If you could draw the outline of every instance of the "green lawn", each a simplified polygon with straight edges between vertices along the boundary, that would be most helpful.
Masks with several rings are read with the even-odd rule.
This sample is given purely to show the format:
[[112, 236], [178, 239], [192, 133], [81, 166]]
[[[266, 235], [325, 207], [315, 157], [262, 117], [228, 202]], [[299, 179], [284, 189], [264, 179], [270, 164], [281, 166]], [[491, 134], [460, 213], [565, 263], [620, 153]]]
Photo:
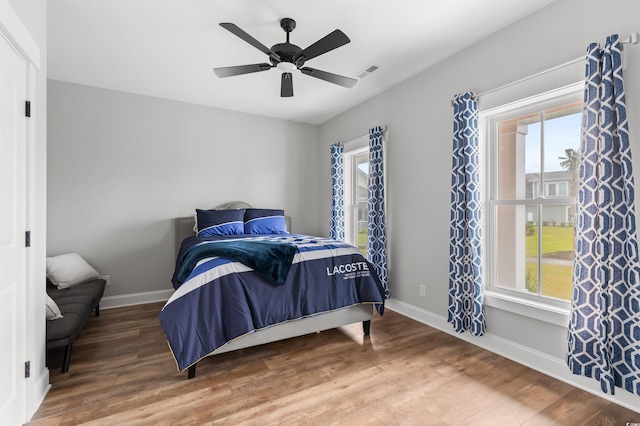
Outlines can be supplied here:
[[[574, 232], [573, 227], [542, 226], [542, 259], [561, 259], [569, 261], [573, 259], [573, 250]], [[561, 265], [542, 262], [542, 295], [567, 300], [571, 298], [573, 264]], [[538, 269], [537, 262], [527, 262], [527, 289], [534, 293], [538, 293]], [[538, 247], [538, 228], [533, 235], [526, 237], [526, 257], [537, 257]]]
[[[557, 265], [551, 264], [543, 264], [542, 270], [543, 278], [542, 295], [557, 298], [570, 301], [572, 285], [572, 274], [573, 270], [572, 266]], [[527, 284], [527, 289], [532, 292], [537, 294], [538, 290], [538, 266], [536, 262], [531, 263], [527, 262], [526, 267], [530, 283]]]
[[[542, 226], [542, 239], [543, 257], [554, 257], [553, 253], [572, 253], [573, 251], [574, 232], [573, 227], [557, 226]], [[536, 257], [538, 250], [538, 230], [537, 228], [533, 235], [526, 237], [526, 257]]]

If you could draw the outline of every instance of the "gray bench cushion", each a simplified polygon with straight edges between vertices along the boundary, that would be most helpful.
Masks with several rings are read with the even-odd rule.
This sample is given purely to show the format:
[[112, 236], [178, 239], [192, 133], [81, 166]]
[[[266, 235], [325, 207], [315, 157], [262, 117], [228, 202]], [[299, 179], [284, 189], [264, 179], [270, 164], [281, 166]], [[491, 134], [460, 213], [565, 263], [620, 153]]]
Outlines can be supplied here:
[[105, 280], [100, 279], [96, 279], [91, 281], [61, 290], [48, 283], [47, 286], [47, 292], [52, 299], [56, 302], [63, 316], [61, 319], [47, 321], [46, 334], [47, 332], [47, 348], [55, 348], [69, 345], [77, 338], [93, 310], [98, 306], [106, 285]]

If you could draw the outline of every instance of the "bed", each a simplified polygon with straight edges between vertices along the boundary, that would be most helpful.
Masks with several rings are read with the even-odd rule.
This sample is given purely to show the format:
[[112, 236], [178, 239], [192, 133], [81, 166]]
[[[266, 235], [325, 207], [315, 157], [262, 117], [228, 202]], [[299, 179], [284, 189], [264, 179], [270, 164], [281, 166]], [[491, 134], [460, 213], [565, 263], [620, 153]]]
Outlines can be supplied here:
[[[193, 216], [176, 218], [176, 265], [172, 282], [176, 290], [160, 312], [159, 319], [179, 371], [188, 371], [187, 379], [195, 378], [197, 362], [206, 357], [360, 322], [365, 335], [369, 335], [370, 321], [374, 312], [383, 313], [384, 291], [372, 267], [355, 247], [325, 238], [290, 233], [290, 217], [268, 217], [271, 210], [253, 208], [245, 202], [231, 202], [208, 211], [197, 210], [197, 220]], [[204, 214], [226, 218], [215, 223], [212, 228], [232, 226], [237, 233], [208, 235]], [[243, 226], [238, 229], [239, 211], [243, 212]], [[257, 219], [249, 218], [250, 214], [259, 215]]]

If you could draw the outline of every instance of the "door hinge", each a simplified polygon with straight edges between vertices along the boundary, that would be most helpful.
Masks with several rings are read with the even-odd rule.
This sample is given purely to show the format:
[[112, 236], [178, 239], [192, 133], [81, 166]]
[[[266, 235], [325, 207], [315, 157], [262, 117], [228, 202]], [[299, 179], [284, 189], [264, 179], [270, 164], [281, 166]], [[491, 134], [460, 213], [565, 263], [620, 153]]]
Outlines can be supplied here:
[[25, 116], [27, 117], [31, 117], [31, 105], [30, 101], [26, 101], [25, 104]]
[[30, 247], [31, 243], [31, 236], [30, 231], [26, 231], [25, 234], [25, 247]]
[[25, 364], [25, 378], [29, 378], [30, 376], [30, 361], [26, 361]]

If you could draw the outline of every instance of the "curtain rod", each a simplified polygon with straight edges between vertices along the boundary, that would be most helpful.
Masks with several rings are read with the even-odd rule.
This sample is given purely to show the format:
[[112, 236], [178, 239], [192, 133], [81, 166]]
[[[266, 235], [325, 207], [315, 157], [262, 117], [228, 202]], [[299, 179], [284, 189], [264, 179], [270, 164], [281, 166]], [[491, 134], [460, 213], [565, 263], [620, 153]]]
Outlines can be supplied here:
[[[499, 87], [492, 89], [486, 91], [476, 95], [473, 99], [476, 99], [487, 94], [495, 92], [531, 79], [576, 63], [585, 59], [585, 54], [579, 57], [565, 62], [555, 66], [551, 67], [515, 81], [511, 82]], [[621, 42], [622, 45], [627, 44], [637, 44], [639, 41], [639, 36], [637, 32], [633, 32], [635, 33], [631, 33], [629, 37]], [[453, 99], [452, 104], [453, 106]]]

